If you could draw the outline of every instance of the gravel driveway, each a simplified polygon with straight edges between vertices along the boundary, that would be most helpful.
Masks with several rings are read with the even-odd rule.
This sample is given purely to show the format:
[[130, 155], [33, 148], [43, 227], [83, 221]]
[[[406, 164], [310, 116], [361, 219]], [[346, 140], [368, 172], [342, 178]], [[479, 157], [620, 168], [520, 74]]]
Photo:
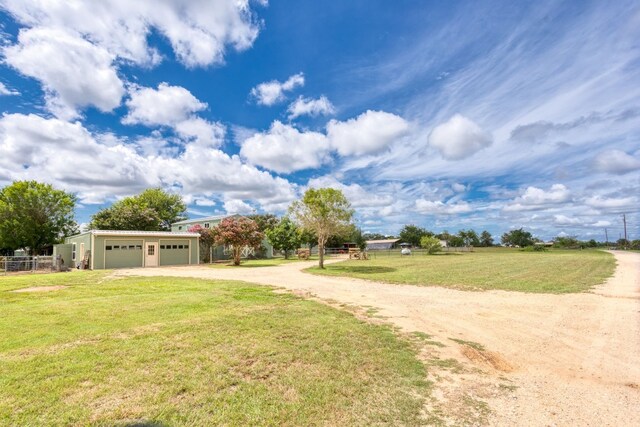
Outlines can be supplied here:
[[[356, 279], [310, 275], [301, 271], [315, 262], [304, 262], [257, 268], [212, 268], [205, 266], [118, 270], [113, 275], [172, 276], [240, 280], [279, 287], [326, 301], [379, 309], [376, 314], [407, 332], [419, 331], [431, 335], [433, 340], [442, 343], [444, 347], [426, 346], [422, 356], [427, 360], [452, 358], [464, 363], [465, 369], [461, 372], [429, 367], [430, 374], [436, 381], [432, 406], [451, 414], [454, 423], [462, 401], [486, 402], [492, 412], [487, 422], [496, 425], [583, 425], [602, 426], [640, 425], [640, 253], [614, 252], [618, 265], [615, 274], [608, 282], [588, 293], [559, 295], [522, 293], [501, 291], [471, 292], [442, 288], [378, 283]], [[480, 343], [487, 351], [477, 354], [450, 338]], [[482, 404], [476, 410], [483, 411]]]

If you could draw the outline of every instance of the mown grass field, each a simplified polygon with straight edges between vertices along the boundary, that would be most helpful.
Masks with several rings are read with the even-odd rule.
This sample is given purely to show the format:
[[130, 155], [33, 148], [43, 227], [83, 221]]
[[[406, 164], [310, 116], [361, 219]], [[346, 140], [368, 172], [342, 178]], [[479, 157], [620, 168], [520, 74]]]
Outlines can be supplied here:
[[[398, 338], [390, 328], [363, 323], [348, 313], [249, 283], [166, 278], [138, 278], [110, 279], [98, 272], [76, 272], [0, 278], [0, 425], [285, 425], [421, 425], [421, 411], [429, 390], [424, 365], [417, 360], [415, 348], [408, 342]], [[14, 293], [19, 288], [59, 285], [68, 287], [50, 292]]]
[[316, 267], [305, 270], [311, 273], [334, 276], [346, 276], [390, 283], [418, 285], [423, 286], [435, 285], [467, 290], [486, 290], [495, 289], [513, 291], [541, 293], [560, 293], [583, 292], [599, 284], [612, 275], [615, 269], [615, 259], [610, 253], [594, 250], [552, 250], [544, 252], [526, 252], [515, 249], [495, 248], [462, 253], [443, 253], [435, 255], [418, 254], [400, 257], [399, 251], [377, 253], [368, 261], [352, 260], [326, 265], [324, 271]]

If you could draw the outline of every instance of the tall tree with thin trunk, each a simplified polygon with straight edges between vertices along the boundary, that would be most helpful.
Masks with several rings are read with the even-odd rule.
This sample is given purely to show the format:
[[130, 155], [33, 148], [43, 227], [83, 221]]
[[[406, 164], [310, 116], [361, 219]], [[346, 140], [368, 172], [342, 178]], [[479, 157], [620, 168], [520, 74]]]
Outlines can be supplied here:
[[319, 261], [319, 267], [324, 269], [324, 249], [326, 243], [330, 236], [342, 234], [350, 226], [352, 217], [354, 212], [349, 202], [340, 190], [329, 188], [325, 188], [315, 189], [311, 188], [306, 191], [302, 199], [293, 203], [289, 209], [290, 215], [301, 227], [310, 231], [314, 232], [318, 239]]

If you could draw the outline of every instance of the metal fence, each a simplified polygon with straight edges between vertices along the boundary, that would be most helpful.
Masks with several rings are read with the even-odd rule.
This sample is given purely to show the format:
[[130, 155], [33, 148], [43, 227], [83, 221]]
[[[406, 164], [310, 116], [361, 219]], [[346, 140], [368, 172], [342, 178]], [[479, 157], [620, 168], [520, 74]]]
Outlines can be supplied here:
[[10, 273], [25, 272], [42, 272], [59, 271], [61, 264], [59, 256], [57, 259], [52, 256], [38, 256], [34, 257], [30, 256], [7, 256], [5, 257], [0, 257], [0, 274], [6, 275]]
[[[424, 249], [418, 248], [411, 248], [411, 255], [402, 255], [400, 247], [395, 249], [366, 250], [370, 258], [395, 257], [418, 256], [428, 255], [428, 251]], [[471, 247], [444, 247], [439, 251], [444, 253], [465, 252], [473, 252], [475, 248]]]

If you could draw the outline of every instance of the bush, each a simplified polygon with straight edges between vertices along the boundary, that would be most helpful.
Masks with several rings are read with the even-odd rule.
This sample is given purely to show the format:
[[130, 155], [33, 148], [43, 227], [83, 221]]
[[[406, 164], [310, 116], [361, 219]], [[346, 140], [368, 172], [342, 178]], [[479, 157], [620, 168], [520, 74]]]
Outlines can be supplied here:
[[427, 236], [423, 236], [420, 240], [420, 246], [424, 249], [426, 249], [428, 254], [432, 255], [442, 250], [442, 246], [439, 239], [433, 237]]

